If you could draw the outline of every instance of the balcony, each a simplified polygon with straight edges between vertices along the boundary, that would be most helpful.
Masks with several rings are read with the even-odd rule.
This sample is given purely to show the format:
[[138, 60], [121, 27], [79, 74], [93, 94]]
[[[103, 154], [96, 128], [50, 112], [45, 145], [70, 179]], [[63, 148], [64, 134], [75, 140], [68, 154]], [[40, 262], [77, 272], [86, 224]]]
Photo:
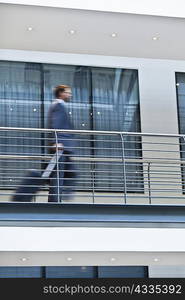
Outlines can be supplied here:
[[[153, 265], [182, 264], [185, 260], [185, 243], [183, 238], [185, 225], [184, 164], [184, 135], [179, 135], [121, 132], [69, 130], [56, 130], [24, 128], [0, 128], [1, 141], [0, 146], [0, 233], [2, 242], [0, 248], [0, 265], [4, 266], [13, 265], [64, 265]], [[55, 202], [48, 202], [48, 193], [53, 166], [56, 162], [55, 170], [56, 182], [60, 181], [64, 162], [59, 160], [60, 152], [56, 146], [50, 155], [49, 141], [59, 142], [60, 133], [67, 134], [67, 138], [75, 141], [68, 164], [72, 166], [64, 177], [68, 184], [64, 183], [65, 189], [61, 190], [60, 186], [56, 185]], [[30, 200], [29, 185], [20, 190], [26, 177], [32, 183], [31, 170], [41, 175], [37, 184], [38, 191]], [[68, 175], [75, 170], [76, 176], [72, 177]], [[64, 151], [61, 156], [65, 157], [70, 155]], [[70, 189], [70, 199], [64, 196], [69, 196]]]

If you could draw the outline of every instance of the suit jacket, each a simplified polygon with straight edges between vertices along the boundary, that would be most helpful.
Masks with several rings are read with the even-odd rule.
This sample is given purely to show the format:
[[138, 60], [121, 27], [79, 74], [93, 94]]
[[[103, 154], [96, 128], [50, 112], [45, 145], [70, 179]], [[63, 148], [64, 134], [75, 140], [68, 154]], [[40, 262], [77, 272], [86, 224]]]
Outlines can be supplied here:
[[[56, 102], [52, 103], [49, 109], [48, 114], [48, 128], [51, 129], [73, 129], [73, 126], [70, 120], [70, 118], [66, 109], [65, 104], [55, 101]], [[58, 143], [62, 143], [64, 146], [64, 150], [68, 152], [74, 152], [73, 146], [74, 147], [75, 145], [74, 140], [74, 136], [73, 134], [63, 133], [57, 133]], [[55, 135], [53, 132], [52, 136], [52, 140], [50, 140], [50, 144], [55, 144], [56, 142]]]

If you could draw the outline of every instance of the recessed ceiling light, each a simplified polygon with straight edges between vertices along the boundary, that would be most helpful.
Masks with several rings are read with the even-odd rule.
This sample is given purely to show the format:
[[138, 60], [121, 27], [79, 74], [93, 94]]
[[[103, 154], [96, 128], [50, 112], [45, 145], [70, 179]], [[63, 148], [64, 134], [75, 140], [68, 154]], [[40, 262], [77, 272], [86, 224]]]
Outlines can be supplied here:
[[154, 36], [151, 38], [155, 41], [159, 40], [159, 36]]
[[72, 261], [72, 259], [73, 258], [69, 257], [68, 256], [67, 261]]
[[30, 26], [26, 29], [29, 31], [33, 31], [33, 27]]
[[154, 258], [154, 261], [157, 262], [160, 260], [158, 258]]
[[113, 257], [109, 260], [114, 261], [117, 259]]
[[25, 261], [27, 261], [27, 258], [21, 258], [20, 260], [24, 262]]
[[75, 34], [75, 30], [71, 29], [70, 31], [69, 29], [69, 33], [72, 35]]
[[114, 38], [118, 36], [117, 35], [116, 33], [112, 33], [111, 36], [112, 37]]
[[177, 83], [176, 82], [176, 86], [179, 86], [181, 84]]

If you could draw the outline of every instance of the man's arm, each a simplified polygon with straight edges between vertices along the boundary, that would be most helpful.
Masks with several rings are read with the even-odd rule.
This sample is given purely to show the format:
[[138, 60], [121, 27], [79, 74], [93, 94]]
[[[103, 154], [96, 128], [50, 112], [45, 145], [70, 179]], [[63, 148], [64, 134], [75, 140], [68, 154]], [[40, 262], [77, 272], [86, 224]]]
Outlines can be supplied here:
[[[59, 103], [55, 103], [51, 108], [50, 115], [50, 125], [51, 129], [61, 129], [61, 125], [60, 127], [62, 117], [63, 115], [63, 111], [61, 105]], [[56, 144], [56, 138], [55, 133], [53, 133], [54, 137], [54, 139], [52, 143], [52, 147], [54, 151], [56, 147], [57, 146], [59, 150], [63, 149], [63, 144], [61, 142]], [[57, 133], [57, 137], [58, 139], [58, 135]]]
[[50, 114], [50, 120], [51, 128], [54, 129], [61, 129], [60, 125], [61, 121], [61, 120], [63, 113], [61, 106], [59, 103], [54, 103], [53, 105], [52, 103]]

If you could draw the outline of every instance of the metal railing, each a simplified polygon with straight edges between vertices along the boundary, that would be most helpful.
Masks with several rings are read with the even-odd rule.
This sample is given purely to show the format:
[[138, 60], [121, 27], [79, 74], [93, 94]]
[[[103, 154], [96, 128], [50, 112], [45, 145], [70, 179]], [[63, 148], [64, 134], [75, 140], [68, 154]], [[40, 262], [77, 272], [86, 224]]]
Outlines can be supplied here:
[[[111, 131], [69, 130], [56, 130], [44, 129], [0, 127], [0, 201], [15, 201], [60, 202], [96, 203], [151, 204], [185, 204], [184, 186], [185, 146], [185, 137], [181, 135], [140, 133]], [[49, 163], [49, 176], [42, 176]], [[56, 144], [63, 143], [62, 155]]]

